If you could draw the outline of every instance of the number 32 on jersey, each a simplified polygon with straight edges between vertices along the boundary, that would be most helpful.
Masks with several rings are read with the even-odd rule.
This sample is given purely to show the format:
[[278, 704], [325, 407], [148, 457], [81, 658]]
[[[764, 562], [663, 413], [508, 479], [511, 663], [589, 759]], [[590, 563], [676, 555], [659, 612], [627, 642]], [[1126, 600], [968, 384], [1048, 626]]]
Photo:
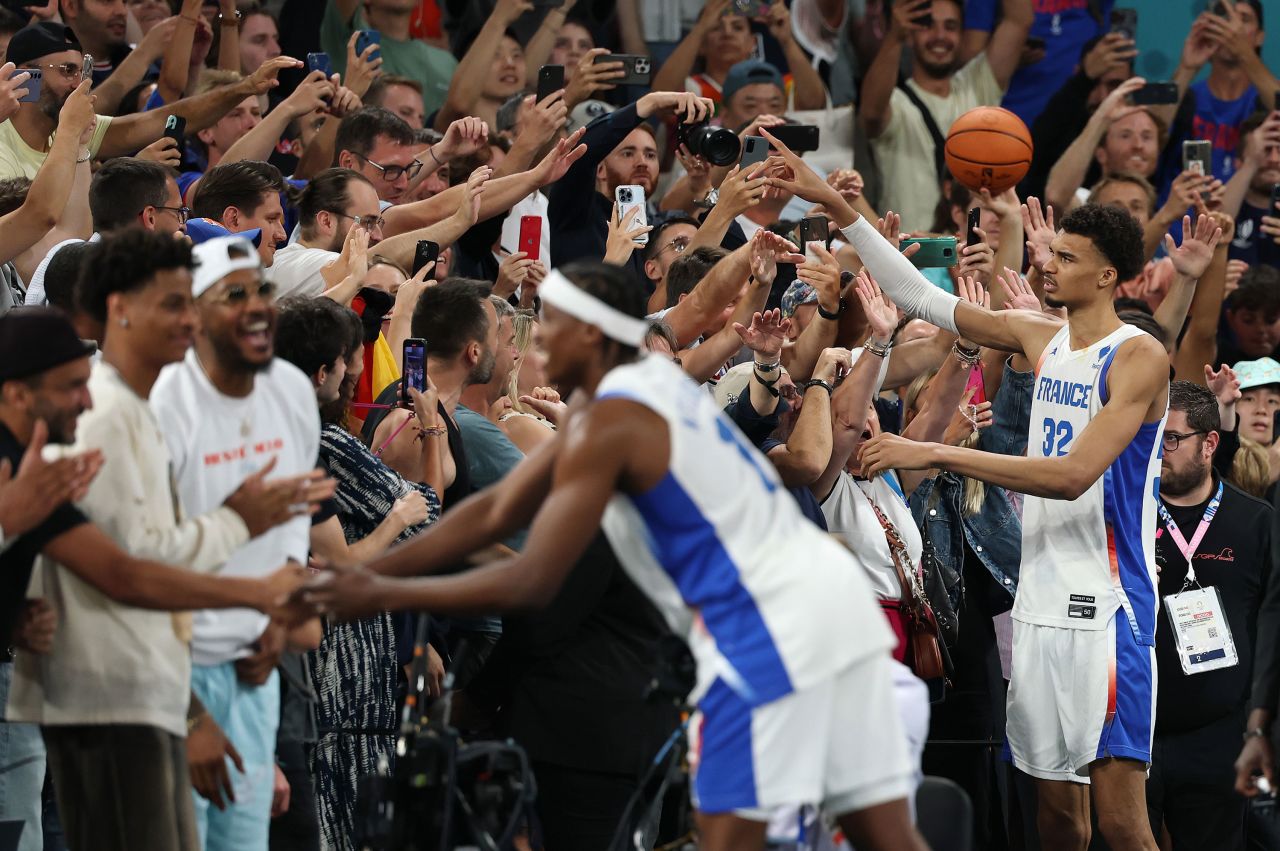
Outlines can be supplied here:
[[1043, 422], [1044, 440], [1041, 450], [1044, 457], [1064, 456], [1068, 453], [1073, 435], [1073, 430], [1070, 421], [1045, 418]]

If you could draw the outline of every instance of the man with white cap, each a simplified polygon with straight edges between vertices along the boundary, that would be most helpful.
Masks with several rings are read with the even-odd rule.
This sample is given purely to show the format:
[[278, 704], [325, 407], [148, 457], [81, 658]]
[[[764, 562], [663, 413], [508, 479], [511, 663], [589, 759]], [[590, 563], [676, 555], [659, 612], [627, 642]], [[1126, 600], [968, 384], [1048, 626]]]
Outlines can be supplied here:
[[[197, 845], [184, 744], [188, 731], [208, 722], [202, 707], [190, 701], [190, 614], [140, 609], [112, 598], [68, 568], [46, 560], [27, 593], [56, 603], [59, 624], [47, 653], [25, 653], [16, 658], [7, 718], [41, 724], [69, 846], [73, 849], [109, 847], [195, 849]], [[147, 398], [162, 367], [182, 359], [194, 335], [190, 246], [167, 235], [131, 229], [107, 237], [96, 247], [95, 274], [84, 276], [83, 307], [106, 326], [102, 359], [92, 366], [87, 385], [94, 406], [79, 418], [75, 451], [101, 451], [105, 465], [76, 508], [131, 555], [189, 567], [194, 593], [211, 582], [229, 587], [246, 580], [204, 576], [247, 541], [307, 510], [308, 502], [333, 491], [318, 470], [266, 483], [269, 463], [244, 479], [223, 502], [200, 516], [183, 517], [169, 477], [169, 456]], [[130, 767], [130, 783], [117, 783], [110, 766], [125, 759]], [[190, 593], [188, 602], [217, 603], [213, 598]]]
[[[218, 506], [252, 473], [274, 460], [274, 475], [295, 476], [314, 469], [318, 455], [320, 423], [310, 379], [292, 364], [274, 357], [275, 306], [273, 285], [265, 281], [255, 246], [241, 236], [213, 238], [194, 247], [193, 295], [200, 328], [184, 359], [163, 369], [150, 398], [173, 460], [173, 470], [181, 503], [191, 514], [202, 514]], [[241, 609], [222, 612], [198, 611], [193, 616], [192, 689], [241, 754], [244, 773], [233, 777], [233, 802], [223, 810], [212, 810], [202, 798], [195, 801], [197, 826], [205, 849], [266, 848], [269, 826], [280, 693], [274, 667], [289, 638], [313, 645], [320, 639], [317, 621], [287, 637], [284, 626], [256, 612]], [[285, 561], [307, 562], [311, 519], [304, 513], [236, 548], [219, 569], [223, 575], [258, 576]]]
[[[907, 798], [914, 776], [901, 720], [894, 702], [889, 653], [892, 638], [865, 579], [848, 552], [805, 520], [769, 462], [725, 419], [713, 400], [665, 357], [639, 357], [647, 329], [643, 297], [623, 269], [585, 261], [549, 275], [540, 288], [544, 311], [541, 333], [548, 377], [563, 390], [594, 397], [564, 431], [495, 486], [461, 505], [418, 538], [362, 570], [318, 580], [300, 595], [319, 609], [347, 617], [388, 608], [423, 609], [438, 614], [546, 604], [602, 525], [626, 570], [690, 644], [698, 663], [696, 781], [701, 849], [762, 849], [770, 808], [821, 801], [858, 849], [924, 849], [910, 821]], [[448, 577], [393, 579], [437, 570], [532, 522], [523, 552], [471, 572]]]

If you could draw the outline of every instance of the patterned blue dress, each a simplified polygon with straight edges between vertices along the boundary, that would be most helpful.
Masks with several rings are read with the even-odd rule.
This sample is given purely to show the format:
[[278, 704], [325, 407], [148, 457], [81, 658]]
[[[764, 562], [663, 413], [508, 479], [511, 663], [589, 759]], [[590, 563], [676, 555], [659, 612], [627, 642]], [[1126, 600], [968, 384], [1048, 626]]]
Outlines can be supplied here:
[[[353, 851], [352, 829], [358, 779], [376, 772], [381, 759], [393, 763], [394, 734], [388, 733], [396, 728], [398, 679], [396, 638], [389, 613], [346, 623], [325, 623], [320, 647], [306, 655], [317, 701], [319, 739], [311, 762], [323, 848]], [[440, 502], [432, 487], [405, 479], [375, 456], [359, 439], [335, 423], [323, 425], [319, 460], [337, 484], [338, 517], [348, 544], [372, 534], [396, 501], [412, 487], [423, 493], [429, 505], [429, 521], [409, 528], [397, 540], [397, 544], [420, 532], [439, 517]]]

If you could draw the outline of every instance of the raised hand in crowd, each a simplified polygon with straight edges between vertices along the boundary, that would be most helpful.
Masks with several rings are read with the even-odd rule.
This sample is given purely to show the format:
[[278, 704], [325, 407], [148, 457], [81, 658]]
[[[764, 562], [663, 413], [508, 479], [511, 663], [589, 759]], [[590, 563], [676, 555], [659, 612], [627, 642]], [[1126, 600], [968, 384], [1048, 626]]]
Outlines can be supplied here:
[[1215, 370], [1210, 364], [1205, 364], [1204, 369], [1205, 384], [1217, 400], [1222, 429], [1228, 433], [1236, 428], [1236, 415], [1235, 406], [1242, 395], [1240, 381], [1232, 366], [1224, 364]]
[[1054, 220], [1054, 210], [1051, 204], [1042, 206], [1039, 198], [1032, 196], [1027, 198], [1021, 208], [1029, 265], [1042, 274], [1044, 266], [1050, 259], [1049, 247], [1056, 235]]
[[356, 53], [356, 46], [361, 32], [355, 31], [347, 41], [347, 55], [345, 79], [346, 86], [360, 98], [363, 99], [374, 82], [382, 73], [381, 68], [383, 61], [379, 43], [369, 43], [362, 52]]
[[1009, 297], [1002, 307], [1011, 311], [1015, 309], [1038, 311], [1042, 310], [1042, 305], [1038, 297], [1027, 280], [1012, 269], [1005, 267], [998, 277]]
[[672, 115], [680, 119], [682, 123], [697, 123], [708, 119], [714, 114], [715, 105], [709, 98], [701, 97], [689, 92], [679, 91], [655, 91], [642, 96], [636, 103], [636, 113], [642, 119], [657, 115]]
[[545, 270], [540, 260], [529, 258], [526, 252], [515, 252], [504, 257], [499, 266], [497, 279], [493, 288], [493, 293], [503, 298], [507, 298], [514, 294], [532, 277], [536, 276], [540, 279], [545, 274]]
[[555, 146], [532, 170], [539, 184], [545, 187], [559, 180], [578, 159], [585, 155], [587, 148], [581, 141], [586, 128], [580, 128], [572, 134], [559, 141]]
[[981, 241], [973, 245], [959, 245], [960, 261], [955, 271], [957, 280], [967, 276], [972, 276], [985, 285], [991, 281], [995, 272], [995, 252], [988, 243], [986, 232], [980, 228], [974, 228]]
[[720, 187], [720, 194], [717, 206], [723, 204], [725, 213], [735, 217], [760, 203], [768, 186], [768, 181], [759, 167], [744, 171], [736, 165], [726, 176]]
[[182, 157], [182, 152], [176, 141], [171, 136], [163, 136], [137, 153], [137, 158], [154, 162], [172, 169], [177, 169], [181, 165]]
[[0, 122], [4, 121], [17, 112], [20, 107], [20, 99], [27, 96], [30, 92], [27, 85], [31, 74], [27, 71], [15, 74], [15, 65], [11, 62], [7, 62], [0, 66]]
[[1229, 295], [1238, 288], [1241, 278], [1245, 272], [1249, 269], [1249, 264], [1243, 260], [1237, 259], [1232, 259], [1227, 262], [1224, 290], [1224, 297]]
[[1183, 216], [1182, 243], [1176, 246], [1172, 235], [1166, 234], [1164, 238], [1166, 253], [1178, 274], [1188, 279], [1198, 280], [1204, 273], [1213, 258], [1214, 250], [1222, 238], [1223, 230], [1210, 215], [1199, 215], [1196, 220], [1193, 232], [1191, 216]]
[[948, 423], [942, 439], [943, 444], [955, 446], [962, 445], [973, 435], [993, 425], [994, 419], [991, 401], [984, 401], [976, 405], [972, 401], [977, 391], [976, 386], [968, 389]]
[[733, 323], [733, 329], [744, 345], [758, 355], [755, 360], [760, 363], [772, 364], [778, 362], [792, 320], [782, 317], [781, 310], [773, 309], [753, 314], [749, 326], [745, 326], [741, 323]]
[[609, 221], [604, 261], [617, 265], [625, 265], [635, 250], [643, 247], [644, 243], [637, 241], [653, 230], [652, 226], [636, 223], [640, 210], [638, 206], [631, 209], [619, 220], [619, 206], [615, 201]]
[[856, 276], [853, 289], [861, 305], [868, 324], [868, 340], [880, 344], [886, 344], [891, 341], [898, 322], [897, 310], [889, 296], [883, 293], [874, 278], [866, 269], [861, 269]]
[[1081, 59], [1081, 67], [1087, 77], [1092, 80], [1099, 80], [1111, 69], [1119, 67], [1127, 67], [1137, 55], [1136, 43], [1122, 32], [1111, 32], [1102, 36], [1092, 48], [1084, 53]]
[[485, 121], [476, 117], [465, 117], [450, 123], [441, 140], [429, 149], [437, 164], [469, 156], [485, 147], [488, 141], [490, 129]]
[[617, 88], [613, 81], [627, 76], [623, 62], [595, 62], [596, 58], [610, 54], [610, 49], [597, 47], [588, 51], [579, 62], [574, 73], [564, 89], [564, 101], [570, 110], [582, 102], [593, 98], [597, 92], [609, 91]]
[[100, 451], [94, 450], [49, 461], [44, 458], [43, 451], [48, 439], [48, 428], [43, 420], [37, 420], [33, 427], [31, 439], [15, 474], [8, 460], [0, 460], [0, 530], [7, 541], [36, 527], [59, 506], [82, 499], [105, 460]]

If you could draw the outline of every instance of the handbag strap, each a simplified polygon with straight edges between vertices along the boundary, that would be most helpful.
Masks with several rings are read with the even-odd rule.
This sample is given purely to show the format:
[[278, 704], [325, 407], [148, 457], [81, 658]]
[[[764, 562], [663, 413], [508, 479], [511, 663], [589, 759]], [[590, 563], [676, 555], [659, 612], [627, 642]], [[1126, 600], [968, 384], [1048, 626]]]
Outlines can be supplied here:
[[884, 532], [896, 574], [900, 584], [903, 603], [909, 605], [918, 604], [923, 596], [923, 590], [919, 584], [915, 569], [910, 566], [909, 552], [906, 544], [895, 526], [871, 497], [859, 486], [858, 491], [862, 494], [871, 507]]
[[931, 112], [919, 96], [904, 80], [900, 80], [897, 87], [918, 110], [932, 139], [934, 147], [934, 162], [939, 184], [945, 179], [947, 172], [945, 161], [945, 138]]

